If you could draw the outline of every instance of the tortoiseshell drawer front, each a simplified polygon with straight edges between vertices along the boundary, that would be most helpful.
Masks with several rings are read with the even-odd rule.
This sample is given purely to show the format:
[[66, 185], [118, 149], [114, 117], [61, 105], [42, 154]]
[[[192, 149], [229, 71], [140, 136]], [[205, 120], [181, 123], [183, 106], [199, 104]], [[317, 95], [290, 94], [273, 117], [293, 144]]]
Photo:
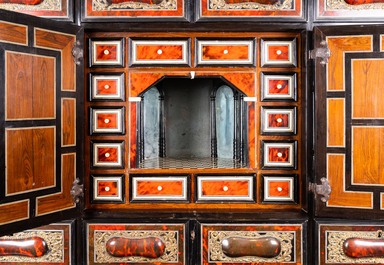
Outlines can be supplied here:
[[261, 134], [270, 135], [292, 135], [296, 133], [296, 107], [273, 107], [261, 106]]
[[197, 176], [197, 202], [212, 201], [225, 201], [230, 202], [243, 201], [254, 202], [254, 176]]
[[0, 264], [16, 265], [21, 264], [39, 265], [40, 264], [51, 264], [66, 265], [73, 264], [74, 257], [73, 256], [72, 240], [72, 222], [64, 222], [62, 223], [57, 223], [32, 229], [6, 236], [0, 237]]
[[181, 65], [188, 66], [190, 54], [189, 41], [187, 40], [131, 40], [131, 66], [150, 65]]
[[262, 188], [261, 190], [262, 194], [261, 198], [263, 203], [277, 203], [282, 204], [297, 203], [298, 198], [297, 187], [297, 182], [298, 176], [293, 174], [262, 174]]
[[283, 224], [281, 225], [275, 224], [203, 224], [201, 226], [202, 242], [201, 257], [203, 265], [214, 264], [297, 264], [295, 265], [303, 264], [302, 249], [303, 244], [302, 240], [303, 224]]
[[101, 175], [91, 175], [91, 203], [125, 203], [125, 198], [124, 194], [125, 190], [125, 176], [120, 174], [105, 174]]
[[270, 141], [264, 140], [266, 141], [261, 141], [262, 155], [262, 165], [263, 169], [271, 168], [272, 169], [295, 169], [297, 165], [297, 141]]
[[89, 95], [89, 101], [113, 100], [124, 101], [124, 91], [125, 93], [124, 84], [124, 73], [89, 73], [89, 84], [90, 88]]
[[131, 184], [132, 190], [131, 194], [132, 202], [139, 201], [157, 201], [168, 202], [172, 201], [187, 202], [189, 199], [189, 176], [131, 176]]
[[384, 264], [384, 246], [383, 233], [384, 227], [382, 224], [374, 223], [331, 223], [318, 223], [318, 228], [319, 244], [318, 248], [319, 258], [319, 265], [332, 264]]
[[297, 82], [295, 73], [278, 73], [263, 72], [261, 75], [261, 101], [297, 101], [297, 86], [296, 82]]
[[254, 65], [255, 55], [254, 40], [237, 40], [233, 41], [227, 40], [197, 40], [197, 65], [220, 65], [224, 66], [233, 65]]
[[261, 39], [261, 67], [297, 67], [296, 43], [296, 39], [283, 39], [279, 40]]
[[124, 57], [125, 49], [124, 50], [125, 41], [123, 37], [118, 39], [89, 39], [89, 67], [124, 67], [124, 61], [125, 55]]
[[186, 264], [184, 249], [185, 231], [185, 224], [111, 224], [87, 223], [88, 247], [88, 264], [92, 265], [101, 264], [169, 264], [181, 265]]
[[90, 130], [90, 134], [125, 134], [125, 128], [124, 123], [125, 107], [118, 107], [116, 108], [90, 108], [90, 119], [91, 123]]

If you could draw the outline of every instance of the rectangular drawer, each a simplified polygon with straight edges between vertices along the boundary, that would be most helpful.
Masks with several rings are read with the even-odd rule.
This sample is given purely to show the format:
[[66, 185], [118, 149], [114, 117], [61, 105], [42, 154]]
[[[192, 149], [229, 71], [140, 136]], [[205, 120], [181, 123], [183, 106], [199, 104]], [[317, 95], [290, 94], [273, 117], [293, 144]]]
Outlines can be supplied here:
[[384, 228], [383, 224], [373, 223], [332, 223], [320, 223], [318, 226], [319, 258], [319, 265], [332, 264], [384, 264], [384, 242], [382, 236]]
[[297, 67], [296, 44], [296, 39], [283, 39], [279, 40], [265, 39], [261, 39], [261, 67]]
[[131, 66], [144, 65], [189, 65], [189, 44], [188, 40], [131, 40]]
[[296, 101], [297, 97], [297, 93], [296, 74], [294, 73], [276, 73], [263, 72], [261, 75], [261, 101]]
[[260, 224], [201, 224], [202, 238], [202, 247], [201, 252], [202, 264], [206, 265], [211, 264], [283, 264], [303, 264], [302, 249], [303, 244], [302, 240], [303, 224], [284, 224], [280, 225]]
[[296, 134], [296, 107], [273, 107], [261, 106], [261, 134], [268, 135], [291, 135]]
[[124, 73], [90, 73], [89, 76], [89, 85], [90, 89], [89, 94], [89, 101], [106, 100], [115, 100], [124, 101], [125, 84], [124, 81]]
[[287, 203], [296, 203], [298, 198], [297, 187], [297, 182], [298, 176], [293, 174], [262, 174], [262, 190], [261, 188], [262, 196], [262, 203], [280, 203], [278, 204]]
[[212, 201], [249, 201], [254, 202], [254, 176], [197, 176], [197, 202]]
[[186, 264], [185, 257], [185, 224], [110, 224], [88, 223], [87, 228], [88, 242], [87, 240], [88, 258], [87, 264], [93, 265], [96, 264], [171, 264], [179, 265]]
[[254, 40], [238, 40], [234, 41], [226, 40], [197, 40], [197, 65], [220, 65], [224, 66], [231, 65], [254, 65], [255, 50], [254, 45]]
[[119, 108], [90, 108], [90, 119], [91, 123], [90, 130], [90, 134], [124, 134], [125, 130], [124, 121], [124, 113], [125, 107], [121, 107]]
[[[73, 264], [75, 258], [73, 255], [73, 244], [74, 242], [72, 232], [72, 222], [64, 222], [62, 223], [57, 223], [28, 230], [14, 234], [10, 236], [4, 236], [0, 238], [1, 246], [1, 253], [12, 253], [12, 255], [6, 256], [0, 256], [0, 264], [16, 265], [21, 264], [37, 265], [42, 264], [47, 264], [68, 265]], [[27, 252], [29, 256], [25, 256]]]
[[90, 39], [88, 44], [89, 48], [89, 67], [124, 67], [124, 60], [125, 56], [124, 47], [125, 42], [124, 38], [120, 38], [116, 39]]
[[92, 141], [91, 145], [92, 145], [91, 152], [92, 150], [92, 167], [116, 168], [124, 168], [124, 153], [123, 155], [124, 147], [124, 142], [120, 141], [112, 141], [106, 142]]
[[125, 176], [120, 174], [105, 174], [101, 175], [91, 175], [91, 203], [125, 203], [125, 198], [124, 194], [125, 190]]
[[262, 161], [262, 169], [268, 168], [280, 169], [295, 169], [297, 165], [297, 141], [261, 141], [262, 157], [261, 155]]
[[189, 180], [189, 176], [162, 176], [158, 177], [150, 176], [131, 176], [131, 202], [140, 201], [160, 201], [164, 202], [175, 201], [180, 201], [185, 202], [189, 200], [188, 184]]

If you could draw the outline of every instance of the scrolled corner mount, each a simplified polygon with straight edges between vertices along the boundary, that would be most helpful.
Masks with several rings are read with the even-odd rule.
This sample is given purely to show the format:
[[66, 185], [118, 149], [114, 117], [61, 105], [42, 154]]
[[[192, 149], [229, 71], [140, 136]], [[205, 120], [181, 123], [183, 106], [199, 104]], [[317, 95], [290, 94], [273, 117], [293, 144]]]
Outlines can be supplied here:
[[73, 202], [78, 203], [80, 202], [80, 197], [84, 197], [83, 184], [78, 184], [80, 183], [80, 179], [76, 178], [73, 183], [73, 184], [72, 188], [70, 192], [73, 198]]
[[329, 184], [329, 183], [328, 179], [324, 178], [320, 178], [321, 184], [319, 185], [315, 183], [310, 183], [309, 186], [309, 190], [313, 192], [315, 194], [315, 198], [317, 198], [317, 196], [322, 196], [321, 199], [321, 201], [325, 203], [329, 200], [331, 191], [332, 191], [331, 187]]

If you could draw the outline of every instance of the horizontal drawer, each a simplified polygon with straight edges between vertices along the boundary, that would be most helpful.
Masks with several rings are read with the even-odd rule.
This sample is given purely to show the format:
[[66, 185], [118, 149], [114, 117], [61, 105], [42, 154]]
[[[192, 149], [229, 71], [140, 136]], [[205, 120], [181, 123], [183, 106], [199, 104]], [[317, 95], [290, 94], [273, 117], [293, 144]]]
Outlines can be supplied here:
[[290, 135], [296, 133], [296, 107], [283, 107], [279, 108], [262, 106], [261, 109], [261, 134], [278, 135]]
[[297, 163], [296, 159], [297, 159], [297, 141], [261, 141], [262, 154], [262, 168], [274, 168], [295, 169]]
[[281, 175], [273, 174], [262, 174], [262, 203], [296, 203], [298, 198], [297, 189], [297, 181], [298, 175], [288, 174]]
[[125, 107], [119, 108], [90, 108], [90, 117], [91, 119], [90, 134], [104, 133], [113, 134], [123, 134], [125, 126], [124, 125], [124, 113]]
[[72, 264], [73, 254], [71, 244], [73, 243], [71, 239], [72, 223], [69, 222], [65, 223], [58, 223], [40, 227], [13, 234], [14, 235], [0, 237], [0, 264], [7, 264], [11, 265], [24, 264]]
[[124, 67], [124, 43], [125, 43], [123, 38], [118, 39], [89, 39], [89, 48], [90, 52], [89, 57], [90, 58], [89, 63], [90, 67]]
[[89, 77], [90, 81], [90, 93], [89, 93], [91, 101], [96, 100], [119, 100], [124, 101], [124, 73], [117, 73], [111, 74], [107, 73], [99, 74], [91, 73]]
[[197, 176], [197, 202], [204, 201], [254, 201], [254, 180], [253, 176]]
[[254, 65], [254, 40], [240, 40], [236, 41], [222, 40], [197, 40], [197, 65]]
[[99, 224], [87, 223], [88, 243], [88, 264], [124, 264], [128, 263], [141, 264], [163, 264], [161, 263], [181, 265], [185, 263], [184, 243], [185, 233], [185, 224]]
[[159, 41], [155, 40], [131, 40], [131, 66], [138, 65], [158, 64], [161, 65], [189, 65], [189, 44], [188, 40], [163, 40]]
[[121, 168], [124, 166], [123, 162], [124, 158], [123, 154], [123, 150], [124, 146], [122, 141], [118, 142], [92, 142], [92, 167], [102, 167]]
[[351, 223], [344, 223], [330, 224], [318, 224], [319, 232], [319, 265], [332, 264], [384, 264], [384, 241], [382, 237], [384, 226], [372, 223], [361, 223], [357, 224]]
[[125, 188], [125, 180], [124, 175], [116, 175], [104, 174], [102, 175], [91, 175], [91, 192], [92, 196], [91, 199], [91, 203], [123, 203], [125, 200], [124, 194]]
[[261, 42], [261, 67], [297, 67], [296, 44], [296, 39], [286, 40], [287, 39], [277, 40], [270, 40], [263, 39]]
[[183, 202], [187, 201], [189, 197], [188, 190], [188, 184], [189, 176], [163, 176], [159, 177], [145, 176], [131, 176], [132, 197], [131, 201], [183, 201]]
[[261, 97], [262, 101], [272, 101], [281, 100], [288, 101], [286, 100], [292, 101], [296, 101], [297, 97], [296, 74], [292, 73], [281, 74], [267, 73], [265, 72], [261, 74]]
[[301, 224], [283, 225], [273, 225], [263, 224], [259, 225], [245, 224], [201, 224], [202, 236], [202, 252], [203, 264], [238, 264], [236, 263], [247, 264], [303, 264], [302, 255], [302, 232], [303, 228]]

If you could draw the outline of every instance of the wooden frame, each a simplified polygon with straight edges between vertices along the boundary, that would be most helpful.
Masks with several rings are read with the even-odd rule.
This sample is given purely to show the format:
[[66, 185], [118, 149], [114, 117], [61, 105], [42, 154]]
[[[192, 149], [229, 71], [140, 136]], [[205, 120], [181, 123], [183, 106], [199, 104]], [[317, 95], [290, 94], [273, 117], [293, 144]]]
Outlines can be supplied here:
[[[88, 78], [89, 82], [88, 83], [89, 88], [88, 92], [90, 101], [125, 101], [125, 73], [102, 73], [96, 72], [98, 73], [92, 72], [94, 73], [89, 73]], [[108, 83], [108, 81], [113, 83], [111, 84], [105, 84], [103, 88], [104, 91], [99, 92], [98, 82], [103, 82], [103, 81]], [[116, 93], [108, 93], [107, 90], [111, 88], [112, 84], [115, 84]]]
[[[125, 203], [125, 175], [118, 175], [104, 174], [102, 175], [91, 175], [90, 190], [91, 199], [92, 203]], [[116, 187], [110, 187], [103, 185], [99, 190], [99, 184], [103, 183], [103, 182], [107, 185], [114, 183]], [[106, 195], [99, 194], [99, 191], [104, 192]]]

